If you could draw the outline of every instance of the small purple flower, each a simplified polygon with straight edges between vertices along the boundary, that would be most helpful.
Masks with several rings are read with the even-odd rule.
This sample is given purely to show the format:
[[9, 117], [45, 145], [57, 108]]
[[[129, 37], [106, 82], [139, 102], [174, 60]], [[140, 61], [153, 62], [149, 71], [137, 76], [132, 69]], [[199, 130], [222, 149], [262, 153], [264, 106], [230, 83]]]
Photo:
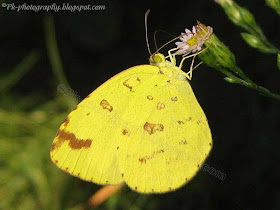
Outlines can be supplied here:
[[184, 56], [186, 56], [190, 53], [192, 52], [193, 53], [199, 52], [201, 50], [204, 43], [210, 36], [213, 32], [213, 28], [209, 26], [206, 26], [198, 21], [197, 20], [198, 25], [192, 27], [192, 31], [186, 28], [184, 33], [181, 34], [180, 41], [179, 41], [175, 43], [177, 46], [177, 50], [176, 54]]

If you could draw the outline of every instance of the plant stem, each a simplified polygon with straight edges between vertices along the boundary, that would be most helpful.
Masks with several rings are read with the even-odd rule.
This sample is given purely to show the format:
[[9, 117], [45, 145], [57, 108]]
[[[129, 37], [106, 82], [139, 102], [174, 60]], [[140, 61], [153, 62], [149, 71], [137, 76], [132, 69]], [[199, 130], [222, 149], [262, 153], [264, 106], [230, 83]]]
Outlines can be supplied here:
[[[54, 20], [53, 16], [47, 15], [46, 15], [44, 19], [45, 36], [46, 40], [46, 44], [48, 55], [52, 68], [52, 70], [57, 80], [57, 85], [63, 85], [66, 89], [67, 90], [71, 90], [70, 86], [68, 82], [64, 73], [63, 67], [59, 53], [58, 46], [57, 44], [55, 31]], [[76, 103], [73, 99], [72, 97], [66, 97], [66, 101], [69, 106], [69, 108], [73, 108], [74, 107]]]
[[38, 62], [40, 55], [36, 50], [33, 50], [16, 66], [12, 69], [8, 76], [5, 77], [0, 79], [0, 91], [7, 91], [21, 79], [28, 71], [32, 69], [37, 62]]
[[58, 81], [58, 84], [63, 84], [67, 86], [67, 87], [71, 87], [70, 86], [65, 76], [64, 72], [63, 67], [59, 53], [58, 46], [56, 40], [55, 30], [54, 21], [53, 17], [49, 15], [46, 15], [44, 19], [45, 35], [46, 40], [46, 44], [48, 55], [52, 68], [53, 72], [55, 75]]
[[253, 83], [253, 81], [247, 77], [241, 69], [236, 65], [232, 70], [243, 79], [247, 82], [249, 83]]
[[252, 84], [245, 82], [241, 80], [241, 81], [237, 83], [240, 84], [249, 88], [253, 89], [257, 91], [261, 94], [267, 97], [273, 98], [279, 100], [280, 102], [280, 95], [273, 93], [267, 89], [261, 86], [255, 85], [257, 84]]
[[232, 83], [240, 84], [241, 85], [257, 91], [261, 94], [267, 97], [273, 98], [280, 101], [280, 95], [273, 93], [267, 89], [252, 82], [250, 82], [244, 81], [244, 80], [237, 77], [228, 71], [220, 68], [221, 69], [218, 69], [220, 72], [232, 79], [231, 82]]

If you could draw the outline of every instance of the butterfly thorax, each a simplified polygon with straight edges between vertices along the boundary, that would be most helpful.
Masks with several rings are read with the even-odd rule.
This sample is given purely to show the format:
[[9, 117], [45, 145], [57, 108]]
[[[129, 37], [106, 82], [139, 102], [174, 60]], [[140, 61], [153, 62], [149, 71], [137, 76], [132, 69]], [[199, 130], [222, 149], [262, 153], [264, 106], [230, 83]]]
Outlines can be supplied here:
[[186, 80], [186, 76], [185, 76], [183, 71], [171, 62], [166, 60], [163, 54], [159, 53], [156, 53], [150, 57], [150, 64], [159, 68], [159, 73], [167, 75], [170, 79], [173, 79]]

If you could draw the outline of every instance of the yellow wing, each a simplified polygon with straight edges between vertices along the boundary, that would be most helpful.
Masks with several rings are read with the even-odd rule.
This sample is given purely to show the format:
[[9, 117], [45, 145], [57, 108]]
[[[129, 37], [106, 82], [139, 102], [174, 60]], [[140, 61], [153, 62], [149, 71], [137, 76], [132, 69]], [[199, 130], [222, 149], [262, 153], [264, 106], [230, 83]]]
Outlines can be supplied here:
[[66, 120], [61, 126], [55, 138], [51, 151], [51, 158], [57, 166], [82, 179], [101, 184], [117, 184], [124, 181], [134, 190], [145, 193], [161, 193], [173, 190], [181, 186], [190, 180], [200, 168], [210, 151], [212, 142], [210, 130], [204, 113], [197, 101], [187, 80], [171, 79], [160, 71], [158, 67], [147, 65], [142, 65], [131, 68], [117, 75], [103, 84], [78, 105], [76, 109], [70, 113]]
[[128, 132], [120, 142], [119, 165], [124, 181], [133, 189], [139, 192], [148, 193], [162, 193], [174, 190], [180, 187], [192, 179], [202, 165], [211, 150], [212, 144], [212, 139], [210, 130], [204, 113], [196, 99], [188, 81], [179, 79], [171, 80], [160, 75], [156, 75], [145, 83], [146, 91], [139, 92], [133, 103], [123, 117], [127, 120], [127, 125], [122, 128]]
[[60, 127], [57, 133], [51, 148], [51, 159], [58, 167], [82, 179], [100, 184], [117, 184], [123, 182], [120, 171], [116, 155], [120, 139], [117, 134], [125, 132], [121, 130], [120, 124], [123, 123], [122, 115], [129, 107], [129, 103], [135, 95], [135, 90], [141, 85], [142, 79], [145, 80], [158, 73], [158, 68], [150, 65], [141, 65], [129, 69], [118, 74], [106, 82], [94, 91], [86, 98], [70, 113], [65, 121]]

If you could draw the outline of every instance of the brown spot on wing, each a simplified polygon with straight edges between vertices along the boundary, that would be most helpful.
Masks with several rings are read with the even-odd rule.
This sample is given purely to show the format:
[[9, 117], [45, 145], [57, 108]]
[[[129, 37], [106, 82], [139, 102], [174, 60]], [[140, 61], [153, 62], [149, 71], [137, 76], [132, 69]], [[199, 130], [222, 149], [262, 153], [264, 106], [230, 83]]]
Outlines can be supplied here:
[[55, 137], [57, 137], [59, 133], [60, 130], [57, 130]]
[[178, 123], [180, 124], [184, 124], [184, 122], [179, 120]]
[[139, 158], [139, 160], [142, 164], [145, 163], [146, 165], [146, 159], [144, 158]]
[[147, 97], [148, 100], [153, 100], [153, 96], [149, 95]]
[[187, 121], [191, 121], [192, 119], [192, 117], [189, 117], [185, 120]]
[[52, 143], [50, 151], [53, 151], [56, 147], [56, 143]]
[[68, 141], [69, 141], [68, 146], [75, 150], [76, 149], [88, 148], [91, 146], [92, 140], [90, 139], [80, 139], [76, 138], [75, 134], [62, 130], [58, 130], [56, 137], [58, 138], [58, 141], [52, 144], [51, 151], [61, 146], [63, 142]]
[[125, 128], [122, 132], [124, 136], [125, 135], [129, 133], [128, 132]]
[[187, 143], [187, 141], [185, 140], [183, 140], [179, 142], [179, 145], [186, 145]]
[[178, 100], [177, 96], [173, 97], [170, 99], [173, 101], [177, 101]]
[[86, 115], [88, 116], [90, 113], [89, 111]]
[[126, 82], [130, 79], [128, 79], [124, 81], [123, 84], [124, 86], [130, 89], [130, 92], [134, 91], [132, 89], [133, 87]]
[[140, 82], [141, 82], [140, 78], [138, 76], [136, 80]]
[[157, 109], [160, 110], [164, 108], [165, 108], [165, 104], [163, 103], [158, 103], [157, 105]]
[[164, 150], [163, 149], [159, 149], [161, 150], [154, 151], [149, 155], [147, 155], [143, 157], [139, 158], [139, 162], [141, 162], [141, 164], [146, 164], [146, 162], [156, 157], [154, 156], [164, 152]]
[[110, 105], [108, 101], [103, 99], [100, 103], [101, 107], [104, 109], [106, 109], [111, 112], [113, 111], [113, 107]]
[[64, 126], [67, 126], [69, 122], [69, 118], [68, 116], [64, 122]]
[[164, 127], [162, 124], [154, 124], [146, 122], [144, 125], [144, 130], [146, 130], [150, 135], [155, 133], [157, 131], [163, 131]]

